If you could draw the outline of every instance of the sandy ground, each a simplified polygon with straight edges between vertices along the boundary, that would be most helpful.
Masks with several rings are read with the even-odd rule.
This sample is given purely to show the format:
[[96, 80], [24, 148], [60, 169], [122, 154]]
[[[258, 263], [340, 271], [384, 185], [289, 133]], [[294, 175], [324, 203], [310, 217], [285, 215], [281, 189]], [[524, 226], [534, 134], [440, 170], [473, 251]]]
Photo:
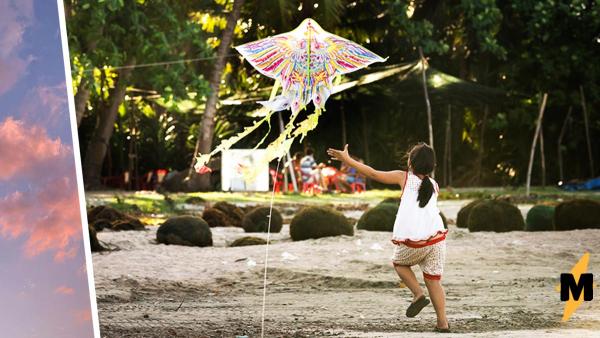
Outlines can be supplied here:
[[[287, 224], [280, 233], [272, 235], [269, 249], [268, 282], [265, 315], [265, 337], [314, 337], [329, 336], [352, 337], [422, 337], [426, 336], [521, 337], [543, 336], [600, 337], [600, 301], [585, 302], [567, 323], [560, 322], [564, 305], [555, 289], [560, 273], [569, 271], [585, 251], [591, 252], [590, 271], [597, 274], [600, 264], [600, 230], [584, 230], [565, 232], [470, 233], [452, 226], [447, 243], [448, 253], [444, 282], [447, 293], [447, 310], [453, 334], [434, 334], [435, 316], [432, 306], [428, 306], [417, 318], [405, 318], [404, 312], [411, 299], [409, 290], [401, 287], [389, 260], [393, 249], [389, 241], [390, 233], [357, 231], [353, 237], [346, 236], [291, 242]], [[226, 244], [246, 234], [239, 228], [213, 228], [214, 247], [204, 248], [155, 245], [156, 226], [144, 232], [101, 232], [98, 239], [121, 249], [107, 253], [94, 254], [93, 261], [102, 337], [209, 337], [260, 336], [265, 246], [227, 248]], [[445, 201], [439, 207], [453, 220], [464, 201]], [[345, 211], [349, 217], [359, 217], [362, 211]], [[520, 208], [525, 213], [528, 205]]]

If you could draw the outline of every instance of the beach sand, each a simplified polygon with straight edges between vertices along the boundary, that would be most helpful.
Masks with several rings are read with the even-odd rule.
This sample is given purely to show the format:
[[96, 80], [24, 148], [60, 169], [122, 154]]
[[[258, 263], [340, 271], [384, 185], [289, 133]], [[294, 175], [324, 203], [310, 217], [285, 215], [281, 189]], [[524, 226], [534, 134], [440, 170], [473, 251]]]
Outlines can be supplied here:
[[[149, 226], [147, 231], [99, 232], [98, 239], [120, 250], [93, 254], [93, 264], [102, 337], [209, 337], [260, 336], [265, 246], [227, 247], [234, 239], [247, 235], [240, 228], [213, 228], [214, 247], [205, 248], [159, 245], [155, 243], [156, 226]], [[585, 302], [567, 323], [560, 323], [564, 306], [556, 289], [560, 273], [569, 271], [586, 250], [591, 253], [590, 272], [597, 272], [600, 265], [600, 230], [582, 230], [563, 232], [470, 233], [451, 225], [447, 243], [447, 259], [443, 281], [447, 294], [447, 311], [453, 333], [434, 336], [515, 337], [552, 336], [591, 337], [600, 335], [600, 301]], [[386, 232], [356, 231], [355, 235], [292, 242], [289, 236], [289, 227], [285, 225], [280, 233], [272, 234], [269, 254], [265, 317], [265, 337], [312, 337], [329, 336], [352, 337], [421, 337], [434, 335], [435, 314], [431, 304], [416, 318], [406, 318], [403, 313], [411, 300], [410, 290], [401, 287], [390, 262], [393, 247]], [[466, 201], [442, 201], [439, 207], [451, 220]], [[348, 217], [358, 218], [363, 211], [345, 210]], [[415, 267], [418, 279], [423, 281], [419, 269]], [[531, 206], [519, 206], [524, 213]], [[267, 234], [250, 234], [265, 238]]]

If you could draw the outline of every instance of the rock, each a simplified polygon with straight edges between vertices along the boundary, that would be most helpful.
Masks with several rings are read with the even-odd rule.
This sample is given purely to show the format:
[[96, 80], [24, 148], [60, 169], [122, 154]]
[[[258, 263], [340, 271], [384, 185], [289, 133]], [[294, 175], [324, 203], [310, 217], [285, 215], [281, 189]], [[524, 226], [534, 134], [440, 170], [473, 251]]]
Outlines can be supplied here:
[[309, 206], [302, 209], [294, 216], [290, 225], [290, 235], [294, 241], [303, 240], [311, 238], [319, 238], [331, 236], [346, 235], [352, 236], [355, 233], [353, 227], [344, 215], [330, 208]]
[[158, 243], [190, 246], [200, 246], [198, 247], [212, 246], [213, 243], [211, 230], [207, 223], [201, 218], [189, 216], [179, 216], [170, 218], [160, 226], [157, 232], [157, 239]]
[[229, 246], [232, 247], [246, 246], [257, 245], [263, 245], [267, 244], [267, 240], [257, 237], [247, 236], [245, 237], [239, 238], [232, 242]]
[[581, 199], [575, 199], [577, 200], [566, 201], [561, 203], [555, 208], [554, 221], [555, 230], [563, 230], [586, 229], [591, 228], [596, 229], [600, 229], [600, 201]]
[[525, 231], [550, 231], [554, 230], [554, 211], [555, 207], [546, 205], [536, 205], [529, 210], [526, 217], [526, 222]]
[[524, 220], [519, 209], [515, 206], [507, 202], [498, 200], [484, 200], [474, 206], [470, 213], [468, 221], [468, 227], [471, 232], [482, 231], [506, 232], [513, 231], [520, 231], [524, 230]]
[[[247, 232], [267, 232], [269, 225], [269, 219], [270, 207], [256, 207], [245, 215], [242, 221], [242, 225], [246, 233]], [[273, 208], [271, 216], [270, 232], [277, 233], [281, 231], [283, 224], [283, 219], [280, 213], [277, 209]]]

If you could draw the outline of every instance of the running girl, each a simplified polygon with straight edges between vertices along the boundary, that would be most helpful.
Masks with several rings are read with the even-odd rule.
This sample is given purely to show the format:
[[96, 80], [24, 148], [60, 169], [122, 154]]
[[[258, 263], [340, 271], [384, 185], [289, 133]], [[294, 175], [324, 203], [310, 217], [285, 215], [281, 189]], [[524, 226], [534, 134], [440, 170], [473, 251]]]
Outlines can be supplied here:
[[430, 302], [425, 295], [411, 267], [418, 264], [423, 272], [424, 280], [433, 304], [437, 317], [436, 331], [443, 332], [449, 332], [449, 326], [445, 311], [445, 294], [441, 281], [446, 252], [446, 234], [437, 204], [437, 198], [439, 191], [437, 183], [429, 176], [435, 165], [435, 155], [433, 149], [425, 143], [419, 143], [408, 152], [408, 170], [379, 171], [350, 157], [347, 144], [343, 150], [328, 149], [328, 153], [334, 160], [338, 160], [369, 178], [385, 184], [399, 184], [402, 190], [401, 201], [394, 224], [392, 241], [395, 245], [392, 261], [396, 271], [401, 279], [411, 291], [414, 297], [412, 302], [406, 311], [406, 316], [414, 317]]

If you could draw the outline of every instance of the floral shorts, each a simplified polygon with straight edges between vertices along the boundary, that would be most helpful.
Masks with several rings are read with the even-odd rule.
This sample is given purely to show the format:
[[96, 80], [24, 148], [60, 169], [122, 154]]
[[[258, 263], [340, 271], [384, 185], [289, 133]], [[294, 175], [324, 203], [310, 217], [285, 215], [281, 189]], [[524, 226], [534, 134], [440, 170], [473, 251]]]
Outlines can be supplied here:
[[440, 280], [443, 272], [443, 267], [445, 262], [446, 252], [446, 244], [444, 240], [431, 245], [416, 248], [401, 244], [395, 245], [394, 253], [392, 259], [393, 265], [404, 266], [408, 266], [419, 265], [426, 279]]

